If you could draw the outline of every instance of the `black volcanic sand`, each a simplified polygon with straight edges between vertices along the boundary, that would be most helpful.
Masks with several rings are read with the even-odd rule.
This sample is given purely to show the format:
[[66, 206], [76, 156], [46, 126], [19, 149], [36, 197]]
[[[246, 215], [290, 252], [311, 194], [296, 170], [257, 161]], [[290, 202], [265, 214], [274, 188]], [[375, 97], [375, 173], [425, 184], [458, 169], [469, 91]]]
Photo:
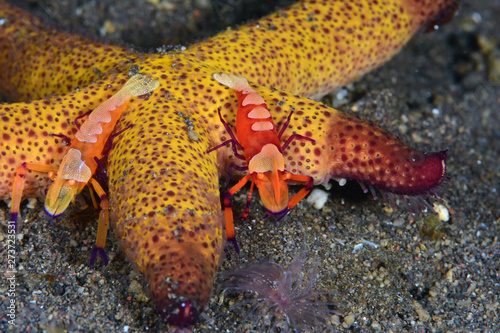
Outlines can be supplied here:
[[[337, 312], [329, 318], [331, 327], [318, 327], [318, 332], [333, 328], [339, 331], [449, 331], [463, 330], [494, 331], [500, 325], [500, 248], [499, 244], [500, 130], [499, 102], [500, 98], [500, 31], [497, 20], [500, 16], [500, 1], [464, 1], [454, 21], [433, 33], [418, 35], [390, 62], [346, 88], [342, 100], [334, 93], [324, 99], [340, 108], [376, 122], [424, 151], [448, 150], [449, 208], [451, 216], [448, 222], [441, 222], [429, 213], [412, 214], [402, 207], [395, 210], [363, 193], [356, 183], [332, 187], [326, 206], [317, 211], [303, 200], [284, 220], [263, 219], [265, 212], [258, 200], [254, 200], [249, 218], [237, 224], [241, 250], [239, 264], [246, 265], [267, 259], [286, 266], [306, 243], [309, 258], [319, 257], [320, 263], [316, 287], [318, 291], [337, 291], [337, 295], [329, 298]], [[147, 288], [117, 245], [113, 232], [106, 248], [111, 261], [108, 266], [88, 267], [88, 260], [94, 239], [97, 216], [91, 208], [81, 211], [76, 204], [57, 220], [47, 218], [39, 201], [34, 209], [23, 208], [23, 218], [18, 248], [17, 303], [18, 310], [15, 329], [6, 325], [6, 298], [0, 308], [0, 331], [82, 332], [95, 331], [124, 332], [167, 331], [147, 296]], [[187, 43], [214, 33], [228, 24], [234, 25], [274, 9], [274, 5], [264, 1], [178, 1], [174, 0], [126, 1], [25, 1], [28, 8], [69, 29], [115, 42], [131, 43], [146, 49], [154, 49], [162, 43]], [[238, 264], [231, 249], [217, 275], [210, 304], [194, 330], [198, 332], [232, 332], [251, 331], [251, 327], [242, 323], [245, 314], [230, 309], [242, 298], [215, 291], [221, 280], [221, 274]], [[233, 198], [236, 217], [244, 211], [246, 190]], [[0, 236], [3, 254], [2, 273], [7, 269], [5, 242], [7, 228], [4, 222]], [[9, 210], [2, 203], [0, 220], [5, 221]], [[364, 240], [375, 243], [378, 247], [367, 245], [353, 251]], [[5, 295], [7, 283], [1, 283], [0, 292]], [[104, 14], [96, 14], [92, 8], [97, 6]]]

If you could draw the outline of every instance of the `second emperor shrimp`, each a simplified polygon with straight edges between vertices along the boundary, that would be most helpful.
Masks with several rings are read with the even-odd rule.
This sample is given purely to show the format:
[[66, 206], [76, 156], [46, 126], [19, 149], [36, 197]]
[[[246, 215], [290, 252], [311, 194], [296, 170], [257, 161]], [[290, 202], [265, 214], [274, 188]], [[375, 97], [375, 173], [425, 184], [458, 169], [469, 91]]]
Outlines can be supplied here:
[[[214, 80], [236, 91], [238, 105], [236, 123], [236, 137], [222, 117], [219, 108], [218, 112], [220, 119], [231, 138], [216, 147], [211, 148], [208, 153], [227, 145], [231, 144], [235, 156], [247, 161], [247, 167], [242, 168], [230, 163], [229, 174], [233, 168], [243, 171], [248, 169], [248, 174], [226, 192], [224, 200], [227, 239], [234, 244], [237, 253], [239, 249], [235, 237], [233, 218], [230, 197], [238, 191], [250, 180], [252, 181], [247, 201], [247, 206], [243, 218], [248, 215], [249, 205], [255, 184], [257, 186], [262, 203], [268, 212], [280, 219], [302, 199], [309, 193], [313, 185], [313, 178], [309, 176], [294, 174], [285, 170], [283, 152], [294, 139], [307, 140], [315, 144], [314, 139], [297, 134], [292, 134], [282, 146], [280, 140], [290, 121], [293, 111], [289, 115], [286, 121], [278, 133], [270, 112], [263, 98], [253, 89], [249, 85], [246, 79], [242, 77], [228, 74], [213, 74]], [[288, 180], [307, 183], [304, 187], [289, 200]], [[243, 150], [244, 156], [237, 152], [237, 146]]]

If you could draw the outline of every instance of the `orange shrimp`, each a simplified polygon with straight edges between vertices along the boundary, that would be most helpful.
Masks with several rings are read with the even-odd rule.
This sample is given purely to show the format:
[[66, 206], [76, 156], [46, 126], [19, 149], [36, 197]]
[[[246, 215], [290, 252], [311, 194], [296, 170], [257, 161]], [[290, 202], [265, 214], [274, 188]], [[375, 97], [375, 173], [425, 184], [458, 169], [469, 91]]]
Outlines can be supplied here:
[[98, 253], [106, 265], [108, 261], [104, 249], [109, 221], [108, 200], [106, 193], [96, 179], [92, 178], [100, 164], [100, 160], [103, 156], [103, 150], [119, 118], [128, 105], [132, 97], [148, 94], [159, 86], [159, 81], [141, 74], [136, 74], [130, 78], [120, 90], [90, 113], [87, 120], [82, 124], [71, 143], [59, 166], [25, 162], [19, 167], [15, 177], [12, 194], [11, 213], [11, 220], [15, 225], [14, 229], [17, 233], [17, 219], [24, 186], [26, 169], [41, 172], [48, 173], [49, 178], [54, 181], [48, 190], [44, 206], [46, 212], [52, 217], [56, 217], [62, 214], [71, 202], [75, 201], [75, 196], [82, 191], [86, 184], [92, 186], [100, 198], [100, 208], [98, 229], [96, 242], [89, 262], [92, 266]]
[[[226, 232], [229, 241], [233, 243], [237, 252], [239, 251], [235, 237], [233, 218], [233, 214], [230, 197], [238, 191], [250, 180], [252, 181], [247, 201], [247, 206], [243, 218], [247, 217], [254, 186], [257, 186], [261, 200], [268, 213], [277, 216], [278, 220], [284, 217], [288, 210], [292, 209], [295, 205], [309, 193], [313, 185], [313, 178], [309, 176], [294, 174], [285, 170], [283, 152], [294, 139], [301, 139], [316, 143], [314, 139], [296, 134], [292, 134], [285, 143], [281, 146], [280, 140], [290, 121], [293, 111], [289, 115], [278, 134], [270, 112], [263, 98], [253, 89], [249, 85], [245, 78], [228, 74], [213, 74], [214, 79], [236, 91], [238, 106], [236, 122], [236, 129], [237, 139], [222, 117], [219, 108], [218, 112], [220, 119], [231, 138], [223, 143], [209, 150], [208, 153], [231, 143], [235, 157], [246, 160], [248, 167], [242, 168], [229, 164], [229, 175], [233, 167], [242, 171], [248, 169], [248, 174], [226, 192], [224, 200], [226, 223]], [[288, 180], [299, 182], [306, 182], [305, 187], [289, 200]], [[243, 150], [244, 156], [240, 155], [237, 151], [237, 146]]]

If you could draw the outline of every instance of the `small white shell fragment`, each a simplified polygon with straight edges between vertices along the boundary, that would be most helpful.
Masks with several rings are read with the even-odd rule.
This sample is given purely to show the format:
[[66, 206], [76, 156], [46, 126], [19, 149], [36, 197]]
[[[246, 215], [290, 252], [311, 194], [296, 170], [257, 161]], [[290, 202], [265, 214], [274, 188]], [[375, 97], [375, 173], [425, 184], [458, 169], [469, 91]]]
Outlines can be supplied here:
[[368, 245], [372, 247], [377, 248], [379, 247], [379, 245], [375, 243], [362, 239], [361, 238], [361, 242], [366, 245]]
[[367, 245], [374, 248], [378, 248], [379, 246], [378, 244], [362, 239], [361, 238], [361, 243], [358, 244], [354, 246], [352, 253], [353, 254], [357, 252], [358, 250], [362, 249], [364, 245]]
[[445, 222], [449, 221], [449, 211], [446, 206], [445, 206], [441, 204], [435, 203], [433, 207], [436, 213], [437, 211], [439, 219], [439, 220]]
[[363, 243], [361, 243], [356, 245], [355, 245], [353, 249], [352, 254], [356, 253], [356, 252], [362, 248], [363, 248]]
[[308, 197], [307, 197], [306, 201], [310, 204], [315, 208], [319, 210], [322, 209], [328, 199], [329, 193], [324, 191], [320, 189], [315, 188], [315, 190], [314, 188]]

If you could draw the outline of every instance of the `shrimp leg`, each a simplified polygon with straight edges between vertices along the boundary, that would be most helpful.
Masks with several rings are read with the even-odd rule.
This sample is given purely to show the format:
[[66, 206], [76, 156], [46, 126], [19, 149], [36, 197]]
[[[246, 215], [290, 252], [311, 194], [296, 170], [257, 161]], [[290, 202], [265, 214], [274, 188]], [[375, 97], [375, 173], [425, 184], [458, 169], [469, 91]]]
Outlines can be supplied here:
[[15, 221], [15, 232], [17, 232], [17, 218], [19, 210], [23, 192], [25, 180], [26, 173], [26, 169], [39, 172], [49, 173], [57, 173], [59, 168], [55, 166], [35, 163], [29, 163], [25, 162], [19, 167], [17, 172], [15, 178], [13, 186], [11, 208], [11, 221]]
[[221, 108], [218, 109], [218, 114], [221, 121], [231, 139], [228, 140], [208, 150], [207, 153], [209, 153], [220, 148], [229, 144], [231, 144], [232, 149], [235, 156], [236, 157], [240, 159], [245, 160], [245, 156], [242, 155], [237, 152], [237, 147], [241, 148], [239, 149], [243, 149], [243, 148], [239, 142], [231, 129], [227, 123], [226, 123], [221, 114]]
[[98, 254], [100, 255], [103, 261], [104, 265], [108, 265], [108, 259], [104, 250], [106, 242], [106, 238], [109, 225], [109, 221], [108, 198], [105, 192], [97, 181], [92, 177], [89, 181], [92, 186], [100, 198], [100, 209], [97, 236], [96, 242], [93, 249], [90, 260], [90, 267], [94, 264]]
[[234, 246], [237, 253], [239, 254], [239, 248], [235, 239], [234, 222], [233, 213], [231, 205], [231, 201], [230, 197], [240, 190], [252, 177], [252, 174], [248, 174], [230, 189], [226, 193], [224, 198], [224, 202], [226, 223], [226, 234], [228, 239]]
[[290, 199], [288, 205], [288, 209], [291, 209], [310, 192], [313, 186], [314, 181], [312, 177], [303, 175], [299, 175], [290, 173], [285, 173], [283, 176], [284, 179], [299, 182], [306, 182], [306, 185]]

